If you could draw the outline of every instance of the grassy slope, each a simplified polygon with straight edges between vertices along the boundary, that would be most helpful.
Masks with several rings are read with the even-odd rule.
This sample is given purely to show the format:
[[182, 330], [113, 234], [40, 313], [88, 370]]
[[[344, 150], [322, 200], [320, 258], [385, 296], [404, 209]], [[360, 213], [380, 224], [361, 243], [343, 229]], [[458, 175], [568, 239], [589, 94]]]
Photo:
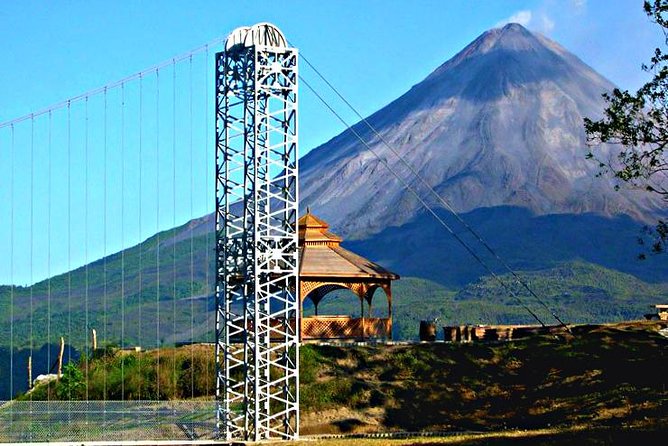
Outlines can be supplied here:
[[[668, 392], [664, 379], [668, 371], [668, 340], [656, 332], [668, 323], [653, 322], [602, 326], [576, 326], [572, 335], [544, 336], [508, 343], [486, 344], [430, 344], [344, 347], [307, 345], [301, 349], [301, 401], [303, 434], [316, 433], [440, 430], [469, 430], [492, 431], [515, 428], [526, 429], [585, 427], [589, 429], [623, 428], [656, 429], [668, 423]], [[213, 372], [211, 347], [196, 346], [164, 351], [159, 360], [155, 352], [120, 355], [99, 355], [88, 365], [90, 398], [103, 397], [104, 381], [109, 392], [117, 392], [122, 379], [126, 399], [157, 398], [211, 397]], [[46, 397], [46, 389], [38, 389], [29, 397], [37, 399]], [[158, 381], [162, 391], [155, 393]], [[195, 379], [195, 387], [190, 387], [191, 379]]]

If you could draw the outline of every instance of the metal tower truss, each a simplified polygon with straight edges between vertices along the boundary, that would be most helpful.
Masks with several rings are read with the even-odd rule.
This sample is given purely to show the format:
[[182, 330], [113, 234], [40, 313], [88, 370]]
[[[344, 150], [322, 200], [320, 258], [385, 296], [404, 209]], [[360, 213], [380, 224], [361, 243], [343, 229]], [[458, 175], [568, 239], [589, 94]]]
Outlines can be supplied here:
[[216, 55], [216, 251], [216, 315], [217, 415], [218, 435], [225, 439], [260, 440], [270, 438], [296, 439], [299, 431], [298, 348], [299, 337], [298, 258], [297, 219], [298, 215], [297, 107], [298, 59], [297, 50], [289, 47], [281, 32], [269, 23], [236, 29], [228, 38], [225, 51]]

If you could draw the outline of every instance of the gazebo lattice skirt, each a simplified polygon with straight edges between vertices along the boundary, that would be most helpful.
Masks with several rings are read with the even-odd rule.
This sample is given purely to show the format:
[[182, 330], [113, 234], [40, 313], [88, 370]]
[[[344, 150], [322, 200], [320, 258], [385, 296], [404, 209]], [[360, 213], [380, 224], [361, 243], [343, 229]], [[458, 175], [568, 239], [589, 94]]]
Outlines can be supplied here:
[[392, 325], [390, 318], [354, 318], [347, 316], [316, 316], [314, 317], [303, 317], [301, 324], [301, 336], [302, 340], [336, 339], [356, 339], [361, 340], [373, 338], [374, 339], [391, 339]]

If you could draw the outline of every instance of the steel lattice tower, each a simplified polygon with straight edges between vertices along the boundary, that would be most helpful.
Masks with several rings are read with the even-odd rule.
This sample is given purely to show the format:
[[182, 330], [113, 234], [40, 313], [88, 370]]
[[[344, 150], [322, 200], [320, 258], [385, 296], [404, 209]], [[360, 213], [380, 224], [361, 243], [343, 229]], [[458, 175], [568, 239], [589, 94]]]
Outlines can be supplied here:
[[298, 237], [297, 232], [298, 204], [297, 118], [298, 54], [275, 26], [265, 23], [238, 29], [228, 36], [224, 52], [216, 54], [216, 371], [217, 424], [219, 437], [226, 439], [259, 440], [269, 438], [296, 439], [299, 431], [299, 363]]

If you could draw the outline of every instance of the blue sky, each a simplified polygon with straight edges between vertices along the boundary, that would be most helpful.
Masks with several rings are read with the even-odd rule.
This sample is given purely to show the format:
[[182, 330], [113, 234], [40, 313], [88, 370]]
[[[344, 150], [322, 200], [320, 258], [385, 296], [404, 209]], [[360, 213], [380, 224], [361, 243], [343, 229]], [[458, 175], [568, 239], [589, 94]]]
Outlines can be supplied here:
[[[237, 26], [263, 21], [273, 22], [366, 113], [370, 113], [398, 96], [484, 31], [507, 20], [517, 21], [558, 41], [615, 83], [626, 88], [637, 88], [644, 78], [638, 67], [661, 40], [659, 29], [649, 22], [642, 10], [641, 0], [549, 0], [527, 1], [496, 0], [402, 1], [385, 0], [339, 1], [251, 1], [242, 3], [234, 1], [61, 1], [1, 0], [0, 5], [0, 49], [2, 81], [0, 88], [0, 123], [28, 113], [141, 70], [225, 35]], [[341, 127], [317, 110], [318, 120], [301, 130], [303, 152], [333, 135]], [[304, 99], [302, 118], [311, 111], [312, 100]]]
[[[554, 39], [622, 88], [636, 89], [648, 78], [639, 68], [662, 41], [661, 31], [644, 16], [641, 0], [433, 1], [236, 1], [29, 1], [0, 0], [0, 123], [16, 118], [117, 80], [222, 37], [238, 26], [269, 20], [279, 26], [295, 46], [323, 72], [362, 113], [368, 115], [402, 94], [484, 31], [512, 20]], [[0, 283], [27, 283], [78, 265], [146, 238], [156, 231], [211, 211], [211, 188], [206, 173], [206, 150], [193, 154], [192, 161], [197, 167], [190, 176], [179, 169], [180, 178], [171, 183], [165, 172], [171, 172], [175, 161], [166, 153], [160, 162], [161, 174], [150, 156], [157, 148], [167, 152], [173, 140], [152, 136], [156, 126], [145, 111], [142, 168], [138, 168], [138, 128], [131, 116], [140, 106], [128, 99], [128, 160], [120, 160], [116, 149], [105, 159], [109, 168], [107, 214], [117, 217], [122, 209], [126, 223], [108, 230], [106, 246], [101, 245], [99, 201], [103, 190], [99, 187], [104, 161], [101, 157], [101, 97], [90, 99], [89, 160], [84, 162], [83, 122], [85, 111], [82, 104], [72, 108], [71, 160], [65, 164], [65, 110], [53, 113], [51, 153], [46, 142], [48, 122], [43, 118], [31, 130], [27, 121], [16, 127], [14, 162], [14, 199], [9, 196], [8, 168], [2, 167], [5, 174], [0, 182], [0, 248], [5, 253], [14, 237], [14, 257], [0, 257]], [[301, 155], [344, 129], [306, 90], [302, 88], [300, 118]], [[206, 115], [202, 87], [208, 62], [201, 52], [194, 61], [196, 95], [192, 105]], [[188, 109], [188, 63], [179, 67], [179, 105]], [[178, 149], [190, 147], [188, 116], [179, 111]], [[119, 200], [121, 165], [124, 172], [123, 190], [136, 191], [142, 176], [143, 194], [123, 205]], [[10, 138], [6, 129], [0, 131], [0, 166], [10, 165]], [[179, 192], [164, 197], [156, 207], [157, 183], [164, 184], [162, 194], [178, 185], [194, 184], [194, 193], [178, 186]], [[144, 107], [156, 106], [153, 79], [145, 79]], [[195, 147], [204, 139], [204, 122], [198, 116], [192, 130]], [[162, 91], [163, 129], [168, 125], [168, 92]], [[117, 113], [118, 90], [109, 96], [110, 114]], [[51, 260], [42, 258], [47, 239], [51, 238]], [[180, 153], [175, 164], [187, 166], [192, 158]], [[137, 98], [137, 82], [127, 86], [126, 95]], [[311, 82], [316, 78], [302, 63], [302, 75]], [[31, 131], [33, 176], [28, 174]], [[109, 136], [108, 145], [118, 148], [118, 134]], [[31, 189], [33, 218], [32, 230], [28, 224]], [[14, 236], [8, 231], [12, 209], [15, 221]], [[47, 159], [53, 169], [50, 182], [45, 173]], [[170, 90], [166, 72], [161, 79], [164, 89]], [[87, 165], [89, 173], [87, 184], [82, 176]], [[43, 209], [52, 208], [46, 219]], [[66, 197], [67, 182], [72, 190]], [[352, 122], [351, 113], [343, 113]]]

